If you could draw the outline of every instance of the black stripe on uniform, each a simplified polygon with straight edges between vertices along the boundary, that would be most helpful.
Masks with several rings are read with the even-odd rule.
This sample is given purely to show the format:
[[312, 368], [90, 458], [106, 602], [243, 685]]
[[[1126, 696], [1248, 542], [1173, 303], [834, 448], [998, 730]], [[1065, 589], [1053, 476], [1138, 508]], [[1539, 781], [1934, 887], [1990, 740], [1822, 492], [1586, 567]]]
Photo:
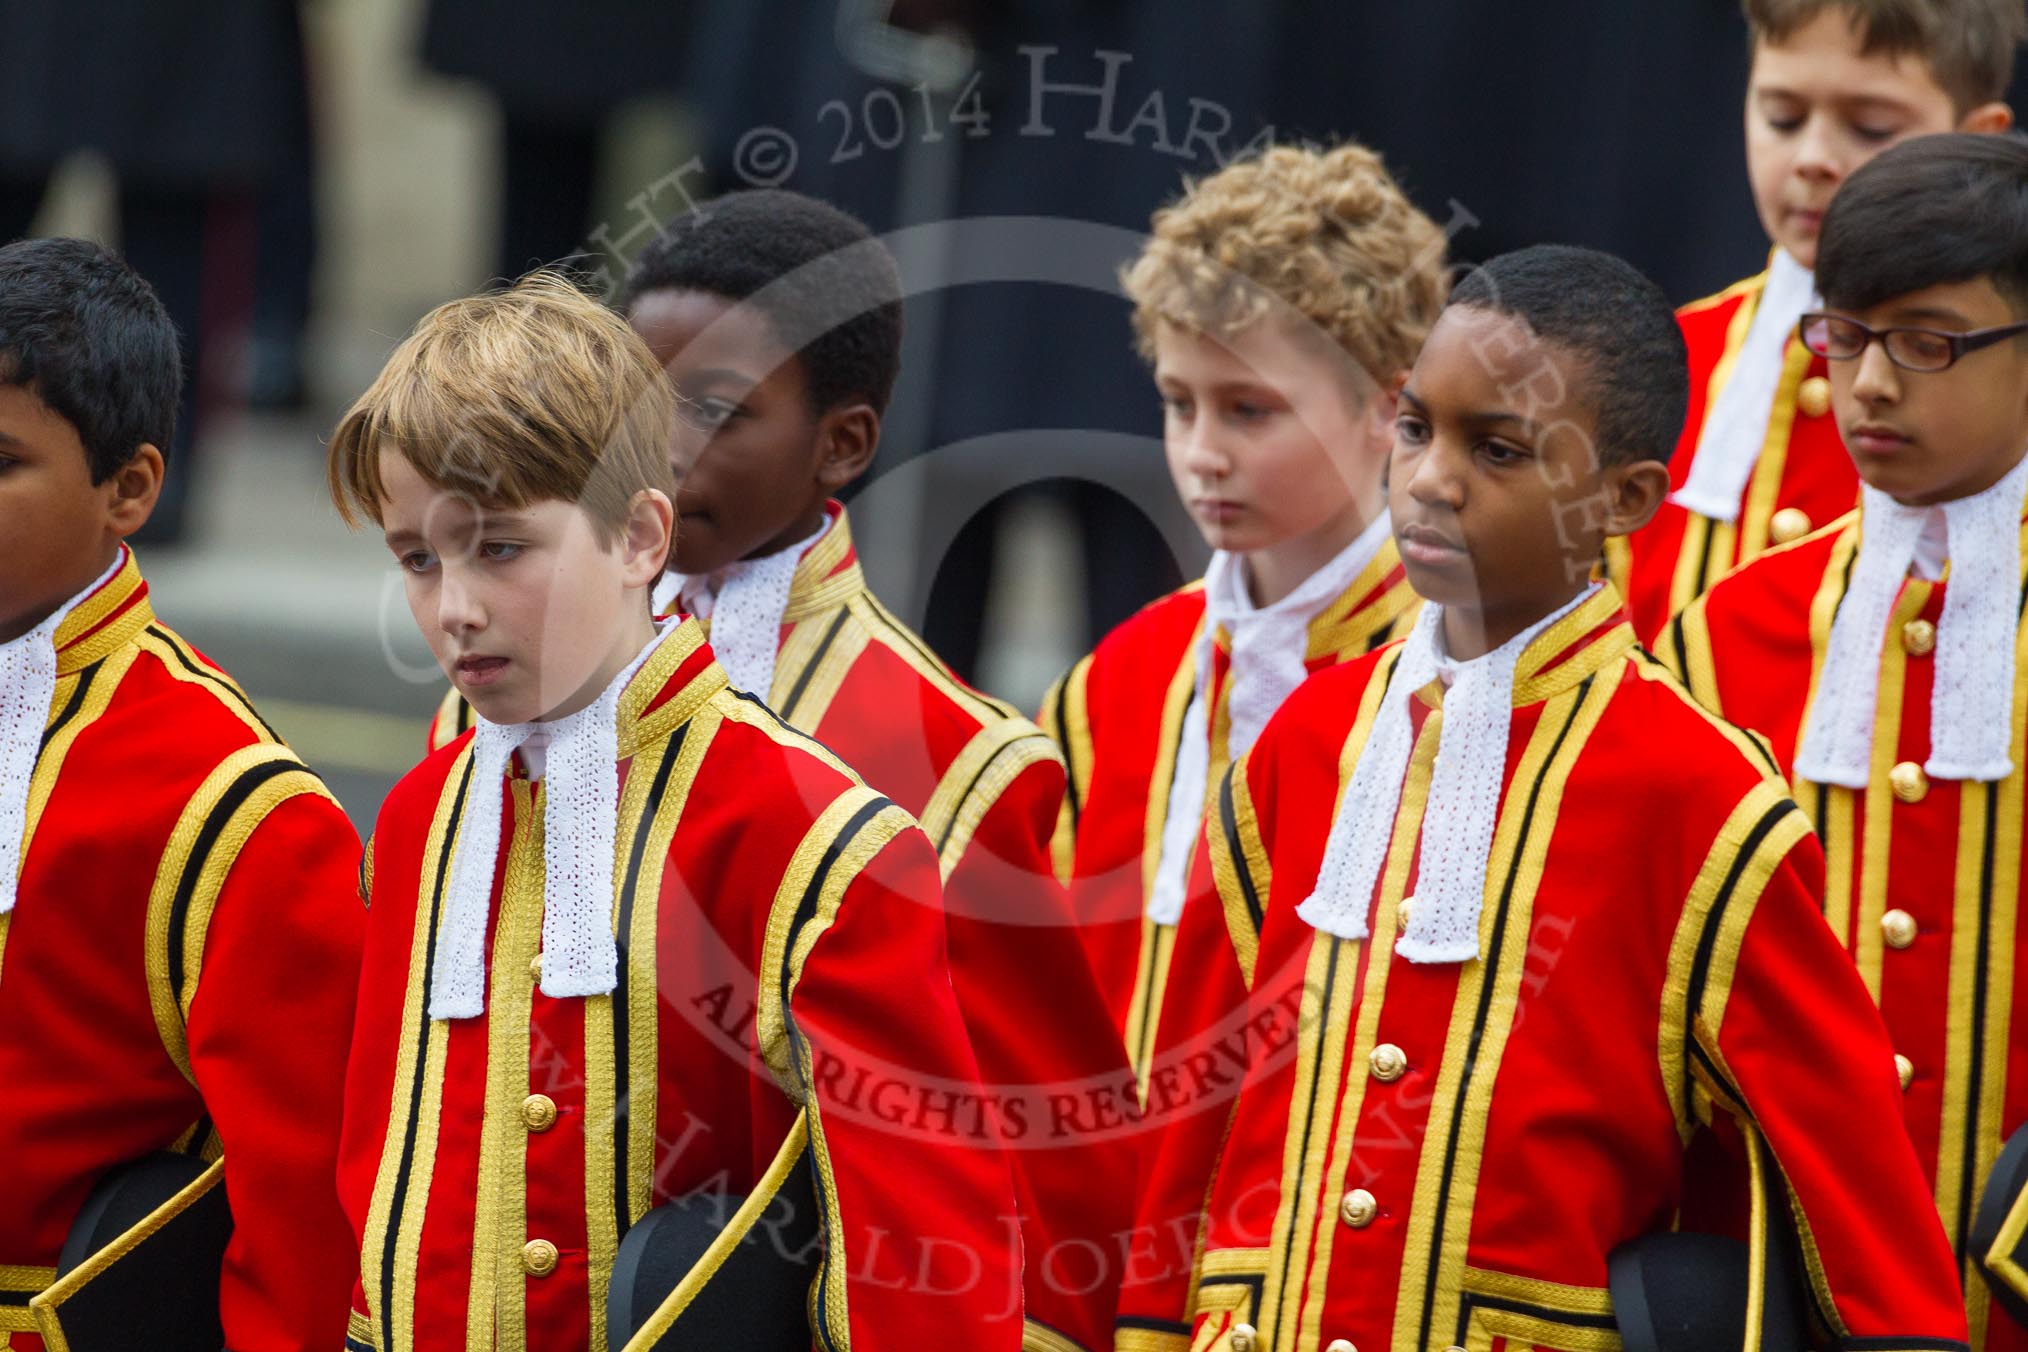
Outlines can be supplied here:
[[[1784, 799], [1769, 808], [1755, 824], [1735, 854], [1705, 922], [1694, 957], [1683, 1010], [1683, 1024], [1686, 1040], [1695, 1044], [1691, 1032], [1706, 986], [1718, 936], [1723, 927], [1724, 917], [1740, 878], [1766, 838], [1781, 820], [1800, 809], [1792, 800]], [[1686, 1060], [1683, 1102], [1689, 1103], [1693, 1087]]]
[[86, 698], [88, 690], [104, 663], [102, 659], [84, 668], [64, 708], [48, 726], [42, 735], [38, 751], [46, 750], [50, 743], [78, 714]]
[[182, 870], [171, 907], [167, 940], [167, 970], [171, 993], [180, 1009], [185, 979], [182, 955], [189, 908], [210, 854], [231, 817], [260, 786], [280, 776], [304, 768], [298, 761], [278, 759], [259, 764], [242, 773], [227, 789], [207, 815]]
[[[468, 755], [447, 825], [432, 891], [422, 979], [424, 1010], [418, 1046], [416, 1070], [412, 1080], [402, 1149], [388, 1215], [387, 1230], [383, 1247], [381, 1281], [381, 1311], [393, 1311], [392, 1288], [400, 1227], [413, 1167], [431, 1025], [426, 1009], [433, 977], [435, 951], [449, 864], [454, 850], [458, 827], [472, 779], [472, 758]], [[395, 1352], [396, 1330], [390, 1325], [383, 1329], [384, 1352]]]
[[616, 931], [618, 958], [617, 977], [611, 1000], [616, 1076], [614, 1125], [616, 1234], [623, 1237], [630, 1226], [630, 1201], [628, 1192], [629, 1096], [629, 944], [646, 845], [690, 725], [687, 721], [678, 727], [668, 739], [636, 827], [624, 879]]
[[1455, 1098], [1436, 1203], [1424, 1283], [1419, 1342], [1425, 1346], [1431, 1341], [1434, 1298], [1443, 1247], [1444, 1222], [1452, 1187], [1465, 1104], [1470, 1093], [1480, 1044], [1488, 1021], [1490, 1005], [1498, 980], [1507, 922], [1521, 862], [1525, 857], [1544, 784], [1590, 695], [1596, 676], [1589, 676], [1579, 686], [1570, 711], [1533, 781], [1494, 919], [1490, 949], [1483, 963], [1484, 976]]
[[1251, 876], [1237, 820], [1232, 785], [1233, 777], [1239, 773], [1239, 766], [1235, 765], [1228, 769], [1221, 781], [1219, 796], [1219, 816], [1240, 888], [1256, 937], [1260, 934], [1264, 920], [1264, 911], [1255, 880]]

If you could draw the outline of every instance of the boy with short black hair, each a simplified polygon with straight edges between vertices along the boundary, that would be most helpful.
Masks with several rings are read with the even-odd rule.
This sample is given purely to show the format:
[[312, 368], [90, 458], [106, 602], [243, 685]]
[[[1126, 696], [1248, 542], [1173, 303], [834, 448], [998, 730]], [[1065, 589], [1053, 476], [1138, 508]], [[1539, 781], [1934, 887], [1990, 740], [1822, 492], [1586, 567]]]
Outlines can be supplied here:
[[[201, 1179], [230, 1191], [233, 1233], [223, 1267], [186, 1276], [213, 1288], [227, 1343], [250, 1350], [327, 1348], [342, 1318], [354, 1260], [334, 1181], [340, 1096], [364, 923], [357, 883], [358, 837], [319, 779], [275, 735], [229, 677], [156, 619], [128, 538], [146, 521], [161, 488], [181, 385], [176, 333], [150, 286], [117, 258], [86, 241], [47, 238], [0, 247], [0, 943], [0, 1079], [10, 1094], [0, 1125], [0, 1346], [40, 1347], [35, 1303], [70, 1299], [78, 1274], [54, 1291], [59, 1256], [92, 1191], [117, 1168], [162, 1150], [218, 1162]], [[138, 1260], [180, 1266], [189, 1254]]]
[[1766, 738], [1823, 841], [1828, 863], [1827, 918], [1880, 1007], [1894, 1044], [1903, 1115], [1960, 1258], [1974, 1345], [1996, 1350], [2028, 1347], [2028, 1285], [2015, 1248], [1974, 1224], [2003, 1143], [2028, 1120], [2020, 1019], [2028, 1007], [2020, 926], [2028, 673], [2021, 670], [2024, 505], [2028, 488], [2028, 139], [1953, 135], [1918, 139], [1879, 156], [1842, 187], [1825, 220], [1818, 272], [1825, 308], [1801, 321], [1801, 340], [1830, 363], [1835, 412], [1863, 484], [1860, 510], [1730, 576], [1674, 621], [1661, 649], [1707, 706]]
[[1679, 311], [1691, 354], [1692, 392], [1688, 416], [1672, 462], [1672, 495], [1652, 523], [1611, 556], [1639, 637], [1651, 643], [1670, 617], [1732, 569], [1851, 510], [1858, 487], [1830, 412], [1826, 363], [1795, 340], [1795, 321], [1815, 301], [1812, 276], [1822, 215], [1840, 183], [1878, 152], [1908, 137], [1953, 130], [1995, 132], [2012, 126], [2013, 112], [2003, 101], [2028, 19], [2022, 0], [1742, 0], [1754, 48], [1745, 111], [1749, 177], [1758, 212], [1773, 246], [1767, 271]]
[[[1019, 1346], [1021, 1257], [1008, 1164], [949, 980], [936, 854], [910, 816], [756, 701], [733, 691], [696, 621], [654, 622], [650, 600], [671, 540], [676, 401], [656, 355], [613, 312], [558, 278], [535, 275], [502, 292], [446, 305], [425, 318], [339, 425], [329, 451], [334, 499], [379, 524], [403, 572], [413, 616], [476, 720], [392, 790], [367, 851], [373, 903], [347, 1098], [341, 1189], [360, 1240], [363, 1274], [347, 1345], [420, 1352], [467, 1347], [605, 1349], [618, 1246], [651, 1209], [685, 1195], [754, 1192], [730, 1233], [754, 1224], [786, 1179], [812, 1169], [822, 1252], [810, 1279], [810, 1336], [823, 1347]], [[697, 1286], [735, 1270], [704, 1261], [661, 1309], [681, 1337]]]
[[[735, 686], [758, 695], [921, 821], [939, 852], [952, 980], [988, 1092], [1004, 1097], [1026, 1259], [1026, 1314], [1040, 1346], [1098, 1348], [1109, 1334], [1115, 1285], [1109, 1263], [1095, 1278], [1092, 1255], [1108, 1253], [1126, 1222], [1131, 1160], [1126, 1118], [1133, 1107], [1127, 1070], [1049, 855], [1066, 776], [1054, 746], [1026, 717], [965, 685], [865, 587], [846, 510], [835, 498], [872, 465], [900, 359], [903, 297], [894, 259], [856, 218], [792, 191], [731, 193], [670, 224], [632, 267], [620, 303], [704, 428], [681, 459], [676, 544], [658, 600], [701, 619]], [[1110, 1121], [1085, 1105], [1090, 1098], [1110, 1105]]]
[[1588, 580], [1602, 541], [1643, 524], [1667, 489], [1666, 457], [1685, 399], [1682, 342], [1660, 291], [1624, 262], [1592, 251], [1542, 246], [1497, 258], [1460, 280], [1403, 388], [1388, 491], [1395, 540], [1425, 608], [1407, 640], [1308, 680], [1224, 781], [1208, 831], [1231, 946], [1259, 1023], [1227, 1140], [1197, 1176], [1212, 1176], [1189, 1307], [1153, 1310], [1123, 1296], [1122, 1350], [1594, 1345], [1615, 1319], [1607, 1255], [1669, 1224], [1684, 1200], [1681, 1153], [1699, 1125], [1727, 1118], [1764, 1192], [1755, 1217], [1792, 1211], [1807, 1248], [1814, 1306], [1843, 1346], [1959, 1348], [1965, 1329], [1950, 1258], [1896, 1115], [1889, 1047], [1816, 908], [1822, 861], [1801, 814], [1752, 742], [1699, 708], [1638, 646], [1615, 591]]

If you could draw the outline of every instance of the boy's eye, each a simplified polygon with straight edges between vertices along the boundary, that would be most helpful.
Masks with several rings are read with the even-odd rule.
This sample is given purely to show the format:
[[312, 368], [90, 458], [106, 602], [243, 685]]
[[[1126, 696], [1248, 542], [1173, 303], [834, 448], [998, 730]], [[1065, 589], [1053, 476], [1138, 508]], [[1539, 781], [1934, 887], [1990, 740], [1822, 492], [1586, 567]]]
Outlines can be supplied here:
[[1900, 134], [1901, 128], [1893, 126], [1882, 127], [1859, 124], [1853, 124], [1853, 133], [1861, 139], [1871, 143], [1885, 143]]
[[437, 559], [434, 553], [426, 550], [415, 550], [399, 555], [398, 564], [405, 571], [418, 574], [425, 573], [436, 566]]
[[1179, 396], [1165, 395], [1160, 399], [1166, 414], [1180, 418], [1188, 418], [1191, 413], [1191, 404], [1189, 400]]
[[1481, 451], [1488, 460], [1496, 465], [1511, 465], [1521, 463], [1529, 458], [1528, 453], [1518, 448], [1499, 441], [1482, 442]]
[[718, 429], [742, 411], [738, 404], [721, 398], [707, 397], [696, 402], [697, 420], [705, 428]]
[[1266, 405], [1250, 401], [1240, 400], [1231, 405], [1233, 416], [1243, 422], [1256, 422], [1271, 416], [1276, 410]]
[[1428, 440], [1429, 430], [1427, 424], [1421, 419], [1413, 416], [1403, 415], [1396, 419], [1396, 431], [1398, 439], [1408, 444], [1419, 445]]
[[1770, 116], [1766, 119], [1768, 127], [1780, 133], [1789, 134], [1799, 130], [1803, 124], [1803, 119], [1799, 116]]
[[484, 541], [478, 549], [482, 557], [496, 561], [505, 561], [518, 557], [524, 547], [518, 543], [502, 541]]

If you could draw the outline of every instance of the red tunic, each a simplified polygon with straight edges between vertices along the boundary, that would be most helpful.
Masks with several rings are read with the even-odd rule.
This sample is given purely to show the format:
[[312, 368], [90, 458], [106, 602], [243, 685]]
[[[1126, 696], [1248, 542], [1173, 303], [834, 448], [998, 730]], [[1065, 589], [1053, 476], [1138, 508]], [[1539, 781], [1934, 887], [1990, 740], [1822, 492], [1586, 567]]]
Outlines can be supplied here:
[[[1742, 499], [1737, 523], [1719, 522], [1667, 501], [1646, 528], [1608, 547], [1611, 572], [1624, 591], [1637, 636], [1652, 645], [1670, 618], [1734, 567], [1850, 511], [1858, 499], [1858, 478], [1830, 412], [1827, 363], [1790, 337], [1764, 444]], [[1672, 491], [1688, 480], [1705, 420], [1745, 341], [1767, 274], [1763, 273], [1680, 310], [1677, 316], [1689, 350], [1691, 393], [1686, 422], [1670, 462]]]
[[[1129, 1216], [1133, 1156], [1125, 1119], [1132, 1106], [1130, 1078], [1051, 863], [1050, 842], [1064, 794], [1064, 765], [1049, 738], [1014, 710], [965, 686], [865, 586], [844, 508], [832, 503], [833, 525], [800, 561], [791, 585], [769, 702], [790, 725], [806, 731], [919, 821], [938, 850], [952, 979], [985, 1084], [1009, 1103], [1005, 1129], [1020, 1199], [1033, 1336], [1096, 1349], [1109, 1340], [1116, 1280], [1099, 1280], [1093, 1253], [1110, 1253]], [[470, 723], [454, 693], [439, 716], [435, 737]]]
[[[935, 852], [908, 815], [754, 700], [731, 692], [697, 624], [688, 622], [647, 660], [620, 697], [619, 926], [621, 988], [593, 999], [549, 999], [536, 984], [541, 933], [541, 787], [512, 770], [502, 786], [468, 786], [469, 738], [437, 751], [391, 792], [369, 849], [373, 906], [347, 1097], [341, 1190], [361, 1242], [362, 1285], [352, 1341], [387, 1352], [467, 1347], [603, 1350], [607, 1284], [620, 1234], [653, 1205], [701, 1189], [752, 1189], [803, 1107], [808, 1111], [826, 1248], [811, 1303], [818, 1344], [836, 1348], [1017, 1347], [1021, 1339], [1019, 1231], [995, 1105], [984, 1091], [950, 984]], [[473, 1019], [430, 1021], [423, 1012], [447, 858], [467, 792], [506, 794], [492, 923], [488, 1010]]]
[[[2028, 1349], [2028, 1331], [1990, 1303], [1981, 1254], [1965, 1251], [1971, 1215], [2001, 1143], [2028, 1119], [2028, 972], [2021, 966], [2024, 791], [2025, 666], [2017, 677], [2013, 735], [2014, 774], [1998, 784], [1927, 779], [1935, 633], [1948, 585], [1911, 579], [1904, 584], [1883, 641], [1870, 786], [1859, 791], [1796, 780], [1793, 791], [1824, 840], [1829, 886], [1826, 916], [1879, 1005], [1908, 1079], [1899, 1105], [1933, 1187], [1935, 1204], [1961, 1255], [1974, 1344], [1998, 1352]], [[1729, 577], [1670, 627], [1661, 649], [1708, 707], [1767, 738], [1780, 764], [1790, 772], [1836, 611], [1857, 555], [1862, 521], [1855, 513]]]
[[358, 838], [322, 784], [268, 728], [231, 679], [155, 619], [133, 557], [70, 614], [57, 631], [58, 680], [45, 741], [34, 772], [16, 909], [0, 918], [0, 1082], [12, 1087], [0, 1124], [0, 1156], [11, 1161], [0, 1194], [0, 1346], [38, 1350], [26, 1300], [51, 1282], [64, 1237], [93, 1186], [106, 1171], [155, 1150], [222, 1151], [235, 1226], [219, 1292], [226, 1339], [236, 1350], [330, 1349], [342, 1329], [355, 1258], [334, 1185], [341, 1089], [365, 919], [358, 890]]
[[1606, 1256], [1624, 1241], [1668, 1227], [1684, 1201], [1682, 1153], [1700, 1124], [1730, 1118], [1753, 1175], [1797, 1216], [1809, 1241], [1814, 1301], [1843, 1345], [1887, 1349], [1958, 1346], [1966, 1331], [1952, 1262], [1897, 1115], [1891, 1051], [1877, 1016], [1817, 911], [1822, 862], [1804, 817], [1756, 747], [1706, 713], [1639, 647], [1609, 587], [1537, 638], [1522, 656], [1477, 961], [1418, 965], [1394, 953], [1435, 757], [1441, 687], [1423, 692], [1391, 850], [1374, 890], [1370, 941], [1339, 940], [1302, 922], [1295, 909], [1314, 887], [1336, 803], [1374, 718], [1399, 648], [1321, 675], [1302, 687], [1227, 779], [1211, 829], [1215, 871], [1236, 965], [1249, 984], [1245, 1079], [1222, 1151], [1196, 1162], [1197, 1178], [1213, 1177], [1187, 1305], [1155, 1309], [1142, 1296], [1175, 1284], [1130, 1285], [1122, 1299], [1120, 1349], [1528, 1348], [1589, 1349], [1613, 1346]]
[[[1157, 1042], [1158, 1016], [1175, 965], [1175, 927], [1155, 924], [1144, 915], [1154, 884], [1183, 723], [1195, 687], [1197, 656], [1206, 610], [1203, 585], [1196, 582], [1149, 605], [1110, 633], [1051, 689], [1039, 720], [1063, 748], [1072, 783], [1056, 838], [1057, 870], [1070, 881], [1074, 911], [1090, 957], [1138, 1078], [1144, 1081]], [[1404, 632], [1420, 603], [1407, 581], [1391, 538], [1358, 577], [1310, 623], [1306, 665], [1313, 673], [1360, 656]], [[1222, 630], [1215, 636], [1211, 681], [1209, 784], [1216, 785], [1228, 764], [1230, 642]]]

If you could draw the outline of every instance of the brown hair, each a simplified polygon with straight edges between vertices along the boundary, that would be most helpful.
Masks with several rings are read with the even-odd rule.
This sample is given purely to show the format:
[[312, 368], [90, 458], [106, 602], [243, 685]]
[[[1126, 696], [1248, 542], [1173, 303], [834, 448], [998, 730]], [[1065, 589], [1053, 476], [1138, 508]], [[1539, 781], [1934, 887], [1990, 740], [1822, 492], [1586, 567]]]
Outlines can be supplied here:
[[398, 453], [430, 484], [490, 507], [516, 509], [550, 498], [574, 503], [587, 513], [605, 544], [620, 535], [636, 493], [653, 488], [674, 499], [675, 484], [669, 458], [678, 426], [677, 397], [653, 353], [623, 318], [556, 273], [538, 271], [506, 288], [441, 305], [423, 318], [337, 425], [328, 447], [327, 478], [334, 504], [349, 525], [363, 516], [378, 523], [386, 494], [379, 467], [382, 452]]
[[1140, 349], [1150, 359], [1159, 322], [1228, 338], [1277, 310], [1322, 331], [1382, 385], [1411, 366], [1442, 306], [1446, 291], [1444, 234], [1403, 193], [1374, 151], [1348, 142], [1327, 150], [1278, 146], [1189, 184], [1180, 199], [1154, 214], [1149, 242], [1121, 275], [1125, 290], [1135, 304], [1134, 321]]
[[1827, 10], [1844, 10], [1860, 37], [1862, 54], [1915, 55], [1926, 62], [1937, 85], [1949, 95], [1959, 116], [1976, 106], [2003, 98], [2010, 84], [2016, 51], [2028, 33], [2028, 11], [2021, 0], [1743, 0], [1743, 10], [1755, 43], [1781, 43]]

